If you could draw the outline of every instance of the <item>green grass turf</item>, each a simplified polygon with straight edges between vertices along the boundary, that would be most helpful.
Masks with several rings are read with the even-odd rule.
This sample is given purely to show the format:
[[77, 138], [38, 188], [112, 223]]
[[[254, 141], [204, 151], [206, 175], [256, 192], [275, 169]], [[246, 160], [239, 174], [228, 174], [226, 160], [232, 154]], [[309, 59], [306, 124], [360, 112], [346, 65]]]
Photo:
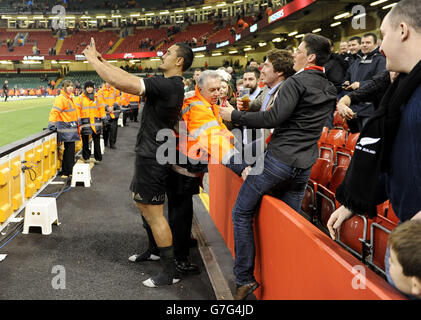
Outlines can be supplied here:
[[55, 98], [39, 98], [35, 99], [3, 102], [3, 99], [0, 100], [0, 147], [11, 143], [42, 131], [42, 129], [47, 127], [49, 114]]

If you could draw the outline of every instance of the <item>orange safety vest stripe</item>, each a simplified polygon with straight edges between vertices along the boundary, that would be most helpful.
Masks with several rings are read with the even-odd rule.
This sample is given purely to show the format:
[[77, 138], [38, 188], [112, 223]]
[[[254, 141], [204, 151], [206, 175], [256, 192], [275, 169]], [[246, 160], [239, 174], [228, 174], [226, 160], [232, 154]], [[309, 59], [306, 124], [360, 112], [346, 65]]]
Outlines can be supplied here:
[[121, 105], [125, 106], [129, 105], [130, 101], [131, 94], [123, 92], [121, 92]]
[[[231, 141], [234, 137], [230, 131], [226, 127], [219, 116], [219, 106], [208, 103], [200, 94], [196, 89], [196, 94], [193, 98], [186, 99], [182, 109], [182, 118], [185, 122], [188, 138], [179, 140], [182, 145], [179, 146], [180, 151], [187, 150], [189, 157], [196, 158], [203, 158], [198, 149], [204, 150], [211, 157], [219, 162], [223, 162], [226, 158], [235, 151], [234, 147]], [[182, 129], [180, 133], [183, 134]]]
[[104, 118], [106, 117], [104, 108], [103, 108], [97, 104], [97, 98], [96, 96], [94, 101], [93, 101], [86, 96], [84, 92], [83, 94], [75, 98], [74, 102], [77, 109], [78, 109], [79, 113], [81, 119], [89, 118], [90, 123], [91, 127], [94, 131], [96, 134], [95, 118]]
[[73, 101], [70, 97], [64, 93], [55, 98], [54, 104], [50, 112], [49, 118], [49, 122], [71, 122], [75, 121], [78, 122], [79, 116], [78, 110], [76, 108]]

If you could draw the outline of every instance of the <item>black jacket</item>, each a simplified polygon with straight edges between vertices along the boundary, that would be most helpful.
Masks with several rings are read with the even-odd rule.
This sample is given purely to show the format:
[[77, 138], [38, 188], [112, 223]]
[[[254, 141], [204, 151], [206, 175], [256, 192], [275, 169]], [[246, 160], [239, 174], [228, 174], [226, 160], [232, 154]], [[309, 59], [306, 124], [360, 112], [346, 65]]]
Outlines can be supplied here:
[[342, 91], [342, 85], [344, 81], [344, 78], [348, 68], [347, 67], [348, 64], [344, 62], [344, 61], [340, 56], [339, 54], [332, 53], [329, 60], [325, 65], [325, 69], [327, 78], [330, 82], [332, 82], [336, 89], [339, 95]]
[[305, 70], [290, 77], [284, 82], [278, 93], [273, 106], [270, 110], [261, 112], [247, 112], [233, 111], [232, 120], [234, 124], [244, 125], [250, 128], [275, 128], [267, 148], [277, 160], [289, 166], [304, 169], [312, 167], [318, 157], [318, 141], [329, 114], [334, 108], [336, 101], [336, 91], [323, 72], [316, 70]]
[[[378, 47], [365, 57], [359, 55], [358, 58], [351, 66], [348, 70], [345, 76], [344, 81], [349, 81], [351, 84], [355, 82], [360, 82], [360, 87], [364, 87], [367, 81], [380, 72], [386, 70], [386, 59], [380, 52]], [[361, 103], [357, 104], [351, 105], [351, 109], [359, 115], [357, 116], [362, 116], [367, 117], [371, 115], [374, 109], [372, 103]], [[344, 91], [345, 95], [350, 92]]]

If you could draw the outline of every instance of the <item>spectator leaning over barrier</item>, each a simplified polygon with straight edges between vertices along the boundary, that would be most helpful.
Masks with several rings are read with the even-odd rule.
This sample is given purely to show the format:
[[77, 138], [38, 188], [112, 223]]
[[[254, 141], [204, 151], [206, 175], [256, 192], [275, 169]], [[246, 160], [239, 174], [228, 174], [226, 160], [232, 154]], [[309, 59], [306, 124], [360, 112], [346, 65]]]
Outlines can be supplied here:
[[128, 73], [112, 65], [102, 58], [96, 49], [93, 37], [90, 44], [83, 53], [102, 79], [111, 84], [120, 90], [147, 98], [142, 115], [142, 121], [139, 131], [135, 149], [136, 155], [135, 167], [133, 179], [130, 187], [133, 198], [140, 212], [150, 226], [155, 240], [160, 251], [160, 259], [163, 269], [160, 273], [144, 281], [143, 285], [150, 287], [155, 287], [177, 283], [180, 279], [175, 269], [173, 258], [173, 241], [170, 227], [164, 216], [164, 210], [163, 205], [165, 201], [166, 181], [171, 168], [170, 164], [159, 164], [157, 157], [157, 151], [164, 142], [157, 141], [157, 134], [162, 130], [171, 130], [175, 126], [183, 104], [184, 95], [183, 72], [190, 68], [193, 61], [194, 55], [190, 47], [180, 43], [171, 46], [162, 58], [162, 63], [159, 67], [165, 76], [157, 76], [143, 79]]
[[[387, 59], [387, 70], [400, 73], [386, 92], [378, 109], [369, 120], [360, 134], [353, 157], [343, 183], [339, 187], [336, 193], [336, 199], [343, 205], [333, 213], [327, 224], [331, 237], [336, 239], [342, 223], [354, 214], [366, 214], [371, 217], [376, 216], [376, 205], [389, 199], [394, 211], [401, 222], [421, 218], [421, 204], [420, 199], [421, 187], [421, 135], [419, 120], [421, 116], [420, 102], [421, 98], [421, 52], [418, 47], [421, 42], [421, 2], [417, 0], [402, 0], [385, 17], [381, 26], [383, 41], [381, 48]], [[389, 250], [387, 250], [385, 259], [386, 273], [389, 274]]]
[[394, 229], [391, 233], [388, 241], [390, 248], [390, 256], [389, 260], [390, 264], [390, 276], [396, 288], [397, 288], [411, 299], [421, 299], [421, 220], [411, 220], [403, 223]]
[[[183, 274], [198, 273], [200, 268], [196, 265], [189, 262], [189, 248], [191, 241], [191, 230], [193, 214], [193, 203], [192, 196], [199, 193], [199, 187], [202, 182], [203, 175], [207, 170], [207, 165], [212, 159], [213, 163], [227, 162], [237, 152], [232, 144], [233, 136], [223, 123], [219, 113], [219, 106], [217, 105], [221, 83], [220, 74], [216, 71], [208, 70], [201, 73], [197, 81], [196, 89], [193, 96], [185, 99], [181, 113], [182, 118], [176, 131], [178, 132], [177, 138], [178, 162], [172, 165], [173, 170], [169, 175], [167, 195], [168, 199], [168, 217], [174, 240], [174, 250], [176, 269]], [[149, 237], [149, 247], [147, 251], [141, 254], [132, 255], [129, 259], [134, 262], [150, 260], [160, 255], [159, 249], [155, 242], [149, 227], [145, 220], [144, 225]]]
[[83, 145], [82, 148], [82, 157], [85, 162], [89, 162], [91, 154], [89, 141], [89, 137], [91, 136], [94, 144], [94, 154], [95, 162], [97, 163], [102, 160], [102, 155], [100, 145], [100, 138], [102, 125], [102, 121], [106, 120], [106, 115], [104, 109], [98, 103], [97, 96], [95, 93], [95, 84], [88, 80], [84, 85], [83, 93], [74, 99], [75, 105], [79, 111], [81, 122], [81, 132]]
[[75, 162], [75, 141], [80, 141], [79, 113], [74, 103], [73, 96], [74, 87], [72, 82], [69, 80], [64, 80], [63, 82], [61, 94], [55, 98], [54, 103], [49, 116], [48, 129], [55, 131], [57, 131], [58, 142], [62, 142], [64, 145], [64, 151], [61, 171], [59, 174], [62, 178], [66, 178], [72, 174], [72, 170]]
[[[251, 112], [266, 111], [272, 107], [280, 89], [284, 81], [295, 73], [293, 68], [294, 62], [293, 58], [290, 52], [286, 50], [273, 49], [266, 53], [267, 58], [263, 65], [261, 72], [265, 86], [259, 98], [250, 102], [249, 107], [247, 111]], [[266, 148], [268, 138], [273, 130], [274, 129], [263, 129], [262, 150]], [[243, 111], [243, 105], [242, 101], [239, 97], [237, 100], [238, 109]]]
[[236, 299], [244, 299], [258, 287], [254, 274], [255, 248], [253, 229], [253, 218], [256, 208], [259, 204], [263, 195], [271, 190], [276, 186], [283, 190], [278, 197], [296, 211], [300, 211], [301, 204], [312, 167], [318, 157], [318, 142], [329, 113], [333, 108], [336, 102], [336, 89], [327, 79], [322, 67], [327, 61], [331, 52], [329, 40], [322, 36], [314, 34], [307, 34], [294, 55], [294, 70], [298, 72], [285, 81], [279, 91], [272, 108], [266, 111], [256, 112], [243, 112], [237, 111], [232, 108], [221, 108], [221, 114], [224, 120], [231, 120], [235, 124], [256, 128], [275, 128], [266, 151], [262, 156], [264, 163], [263, 167], [259, 165], [255, 166], [245, 180], [240, 190], [232, 212], [234, 226], [235, 256], [234, 272], [236, 277], [237, 287]]

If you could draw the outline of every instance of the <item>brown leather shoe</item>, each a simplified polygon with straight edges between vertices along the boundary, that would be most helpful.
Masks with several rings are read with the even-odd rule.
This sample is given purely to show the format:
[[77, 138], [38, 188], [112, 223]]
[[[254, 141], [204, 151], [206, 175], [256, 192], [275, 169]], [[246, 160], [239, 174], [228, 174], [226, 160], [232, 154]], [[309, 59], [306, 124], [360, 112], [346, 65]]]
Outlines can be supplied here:
[[259, 286], [260, 285], [256, 282], [252, 282], [252, 283], [247, 284], [237, 287], [236, 296], [235, 295], [235, 300], [245, 300], [247, 297], [249, 295], [255, 291]]

